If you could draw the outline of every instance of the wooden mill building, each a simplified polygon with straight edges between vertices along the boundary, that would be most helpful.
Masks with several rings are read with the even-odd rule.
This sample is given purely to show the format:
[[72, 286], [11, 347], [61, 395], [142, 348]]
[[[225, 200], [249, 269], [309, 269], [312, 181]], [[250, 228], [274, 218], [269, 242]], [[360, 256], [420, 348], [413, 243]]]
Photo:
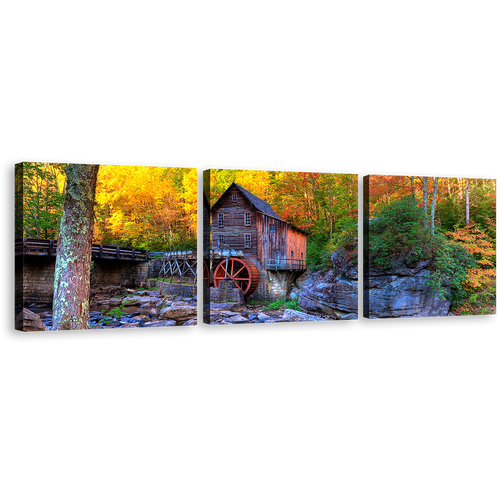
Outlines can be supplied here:
[[[229, 274], [243, 290], [245, 295], [260, 299], [285, 299], [291, 283], [306, 270], [307, 233], [284, 221], [272, 208], [269, 204], [234, 182], [211, 208], [212, 228], [212, 245], [213, 255], [226, 255], [226, 259], [213, 268], [213, 283], [217, 288], [220, 278]], [[247, 274], [251, 283], [245, 281]]]

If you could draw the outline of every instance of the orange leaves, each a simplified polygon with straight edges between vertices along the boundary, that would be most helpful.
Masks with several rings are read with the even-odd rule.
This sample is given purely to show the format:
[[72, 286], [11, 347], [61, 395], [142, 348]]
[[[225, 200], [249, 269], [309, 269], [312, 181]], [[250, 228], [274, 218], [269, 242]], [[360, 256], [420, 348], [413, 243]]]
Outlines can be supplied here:
[[473, 224], [471, 224], [463, 228], [448, 233], [448, 236], [461, 245], [471, 254], [476, 256], [476, 261], [479, 267], [474, 269], [470, 269], [467, 274], [466, 286], [475, 289], [488, 284], [496, 278], [496, 271], [494, 265], [494, 258], [496, 254], [494, 246], [488, 239], [487, 235]]
[[495, 269], [491, 268], [486, 269], [478, 268], [476, 269], [470, 269], [467, 274], [467, 279], [465, 283], [467, 287], [474, 288], [479, 288], [489, 284], [493, 280], [495, 279], [496, 275]]
[[484, 233], [472, 223], [465, 227], [448, 233], [447, 235], [467, 249], [469, 253], [478, 255], [489, 265], [493, 265], [493, 262], [487, 257], [494, 257], [496, 254], [493, 244], [488, 239], [487, 235]]

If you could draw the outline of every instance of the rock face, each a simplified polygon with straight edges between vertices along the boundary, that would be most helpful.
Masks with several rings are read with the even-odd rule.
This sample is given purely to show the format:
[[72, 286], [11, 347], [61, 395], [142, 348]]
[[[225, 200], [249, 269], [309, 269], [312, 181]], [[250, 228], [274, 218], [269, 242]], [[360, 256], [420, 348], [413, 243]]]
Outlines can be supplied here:
[[357, 264], [348, 263], [344, 261], [341, 265], [337, 264], [334, 268], [316, 272], [307, 272], [299, 280], [300, 289], [296, 292], [292, 292], [290, 296], [295, 293], [299, 299], [299, 306], [304, 310], [311, 312], [323, 313], [328, 315], [337, 319], [357, 319], [358, 309], [358, 275]]
[[[437, 295], [433, 295], [430, 288], [426, 283], [430, 274], [428, 267], [431, 261], [426, 260], [415, 263], [414, 267], [409, 267], [402, 262], [398, 263], [389, 270], [384, 270], [371, 266], [365, 272], [364, 307], [364, 317], [371, 318], [411, 317], [428, 316], [446, 316], [449, 311], [451, 300], [441, 300]], [[447, 291], [449, 296], [449, 288]]]
[[15, 323], [15, 329], [23, 331], [46, 331], [47, 329], [43, 324], [39, 316], [35, 313], [25, 308], [17, 315]]

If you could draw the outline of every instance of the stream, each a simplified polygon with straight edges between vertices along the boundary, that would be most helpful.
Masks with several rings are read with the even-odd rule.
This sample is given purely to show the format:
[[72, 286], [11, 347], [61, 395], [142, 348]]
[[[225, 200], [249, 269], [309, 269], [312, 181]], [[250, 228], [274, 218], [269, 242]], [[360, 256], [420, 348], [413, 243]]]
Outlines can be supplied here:
[[[149, 313], [153, 306], [140, 307], [139, 305], [120, 307], [123, 312], [119, 316], [109, 315], [107, 313], [118, 306], [107, 304], [93, 304], [90, 306], [89, 319], [89, 326], [91, 330], [102, 329], [139, 328], [139, 323], [155, 321], [155, 318], [150, 318]], [[33, 303], [25, 308], [39, 315], [42, 322], [48, 329], [52, 328], [52, 305]], [[147, 293], [152, 297], [164, 297], [157, 291], [152, 290]], [[14, 323], [22, 308], [17, 306], [14, 310]], [[182, 325], [186, 321], [178, 321], [175, 326]]]

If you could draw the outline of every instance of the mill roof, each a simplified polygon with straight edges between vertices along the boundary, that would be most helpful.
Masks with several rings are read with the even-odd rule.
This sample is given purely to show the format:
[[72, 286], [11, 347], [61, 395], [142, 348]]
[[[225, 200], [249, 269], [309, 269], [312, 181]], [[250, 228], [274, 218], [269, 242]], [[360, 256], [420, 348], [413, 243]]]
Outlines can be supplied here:
[[282, 219], [272, 208], [268, 203], [261, 199], [256, 196], [241, 186], [233, 182], [212, 207], [212, 210], [216, 208], [220, 202], [231, 188], [234, 185], [249, 202], [253, 206], [259, 211], [278, 220], [285, 222], [294, 229], [307, 235], [308, 232], [298, 228], [287, 222]]
[[282, 220], [280, 216], [275, 212], [269, 204], [248, 191], [239, 185], [235, 183], [233, 183], [256, 209], [266, 214], [279, 220]]
[[216, 208], [216, 207], [232, 186], [235, 186], [241, 193], [249, 202], [253, 206], [258, 210], [274, 218], [279, 220], [283, 220], [272, 208], [268, 203], [262, 200], [239, 185], [233, 182], [229, 187], [221, 196], [213, 206], [212, 209]]

